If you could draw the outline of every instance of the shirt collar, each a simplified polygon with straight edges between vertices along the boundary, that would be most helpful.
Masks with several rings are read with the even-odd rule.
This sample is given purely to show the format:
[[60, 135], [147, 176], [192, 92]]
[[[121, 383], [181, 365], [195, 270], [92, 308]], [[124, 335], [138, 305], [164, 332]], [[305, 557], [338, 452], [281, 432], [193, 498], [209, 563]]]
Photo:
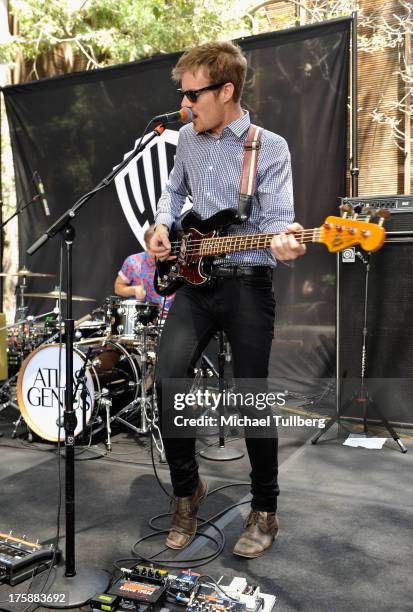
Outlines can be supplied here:
[[[240, 138], [247, 130], [250, 126], [251, 122], [249, 112], [247, 111], [242, 111], [244, 112], [243, 116], [235, 120], [229, 124], [224, 127], [221, 134], [225, 134], [226, 130], [230, 130], [237, 138]], [[192, 130], [195, 134], [199, 135], [206, 135], [213, 136], [207, 132], [196, 132], [193, 128], [191, 123]]]
[[250, 120], [250, 116], [248, 111], [244, 111], [243, 116], [227, 125], [224, 129], [223, 132], [228, 128], [236, 137], [240, 138], [250, 126], [251, 122]]

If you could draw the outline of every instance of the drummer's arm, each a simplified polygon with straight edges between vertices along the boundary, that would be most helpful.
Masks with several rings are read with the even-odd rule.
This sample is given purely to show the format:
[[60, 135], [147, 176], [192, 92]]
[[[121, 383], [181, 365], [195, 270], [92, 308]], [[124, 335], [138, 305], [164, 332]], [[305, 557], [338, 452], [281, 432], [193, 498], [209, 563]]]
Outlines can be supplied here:
[[116, 278], [114, 286], [114, 290], [115, 294], [125, 298], [132, 297], [141, 301], [145, 299], [146, 293], [145, 289], [140, 285], [132, 285], [127, 281], [123, 279], [123, 277], [118, 274]]

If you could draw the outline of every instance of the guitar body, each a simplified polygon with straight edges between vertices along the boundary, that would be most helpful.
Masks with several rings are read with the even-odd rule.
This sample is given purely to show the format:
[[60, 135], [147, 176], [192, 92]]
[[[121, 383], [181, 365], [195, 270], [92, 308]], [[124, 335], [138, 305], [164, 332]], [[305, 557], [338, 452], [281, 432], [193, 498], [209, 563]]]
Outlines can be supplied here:
[[[226, 235], [227, 228], [238, 222], [237, 209], [226, 209], [203, 221], [197, 214], [191, 211], [181, 220], [182, 229], [171, 234], [171, 259], [163, 262], [158, 262], [154, 282], [157, 292], [164, 296], [170, 295], [183, 283], [199, 286], [205, 285], [211, 281], [211, 267], [214, 259], [228, 253], [268, 249], [276, 233], [241, 235]], [[363, 221], [358, 213], [352, 217], [348, 217], [348, 211], [344, 210], [343, 217], [328, 216], [321, 227], [310, 229], [300, 229], [292, 233], [299, 243], [316, 242], [325, 244], [330, 252], [337, 252], [355, 245], [359, 245], [368, 252], [373, 252], [381, 248], [385, 240], [384, 219], [388, 217], [388, 211], [377, 211], [376, 216], [380, 219], [378, 224], [370, 223], [371, 215], [370, 210]]]
[[[204, 220], [191, 210], [182, 218], [181, 225], [182, 229], [171, 228], [170, 239], [172, 246], [171, 255], [177, 258], [157, 262], [154, 283], [156, 291], [163, 296], [172, 295], [181, 284], [186, 283], [196, 286], [207, 285], [211, 280], [211, 268], [214, 258], [220, 255], [215, 253], [213, 257], [201, 257], [198, 252], [202, 239], [213, 238], [224, 235], [226, 229], [237, 221], [237, 209], [226, 209]], [[173, 244], [177, 243], [176, 249]]]

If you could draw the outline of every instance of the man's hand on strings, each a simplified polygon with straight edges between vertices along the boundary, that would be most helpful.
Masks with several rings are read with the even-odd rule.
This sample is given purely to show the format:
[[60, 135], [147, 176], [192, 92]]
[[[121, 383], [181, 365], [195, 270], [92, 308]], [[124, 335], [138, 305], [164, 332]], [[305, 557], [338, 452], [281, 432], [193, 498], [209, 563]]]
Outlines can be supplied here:
[[294, 236], [294, 232], [298, 232], [304, 229], [299, 223], [294, 223], [287, 226], [287, 231], [274, 236], [271, 242], [271, 252], [278, 261], [286, 261], [293, 260], [305, 254], [306, 250], [306, 245], [298, 242]]
[[154, 229], [153, 233], [149, 240], [148, 245], [148, 249], [151, 254], [160, 260], [166, 260], [170, 255], [171, 249], [171, 245], [168, 236], [168, 229], [163, 225], [156, 225]]

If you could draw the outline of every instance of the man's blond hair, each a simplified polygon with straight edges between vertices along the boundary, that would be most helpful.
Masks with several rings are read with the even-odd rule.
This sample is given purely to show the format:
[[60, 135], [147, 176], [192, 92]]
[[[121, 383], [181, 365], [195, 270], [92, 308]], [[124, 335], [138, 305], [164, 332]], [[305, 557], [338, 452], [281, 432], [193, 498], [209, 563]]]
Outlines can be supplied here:
[[241, 97], [244, 85], [247, 69], [247, 61], [239, 46], [230, 42], [210, 42], [187, 50], [181, 57], [172, 72], [172, 77], [176, 82], [180, 82], [184, 73], [189, 72], [195, 75], [199, 69], [203, 68], [210, 80], [211, 84], [231, 82], [234, 86], [233, 100], [237, 103]]

